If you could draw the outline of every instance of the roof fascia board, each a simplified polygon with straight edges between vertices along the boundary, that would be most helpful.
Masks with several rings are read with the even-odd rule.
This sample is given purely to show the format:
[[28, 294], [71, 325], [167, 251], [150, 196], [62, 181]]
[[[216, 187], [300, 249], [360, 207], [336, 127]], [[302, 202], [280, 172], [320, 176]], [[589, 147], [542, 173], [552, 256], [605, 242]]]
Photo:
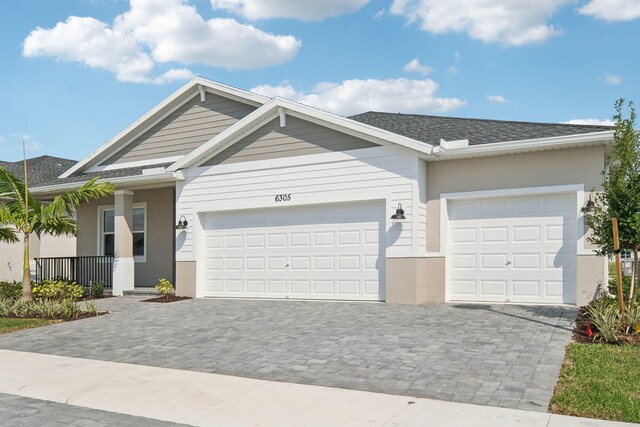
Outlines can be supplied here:
[[[180, 177], [173, 173], [166, 173], [158, 174], [139, 175], [127, 177], [98, 179], [98, 182], [108, 182], [115, 185], [142, 184], [168, 183], [180, 180]], [[29, 191], [35, 195], [39, 195], [64, 192], [65, 191], [74, 190], [87, 183], [90, 180], [77, 182], [51, 185], [32, 188]]]
[[[126, 138], [140, 126], [154, 117], [160, 115], [140, 131], [135, 134], [134, 138], [128, 138], [129, 142], [138, 137], [195, 96], [199, 94], [199, 84], [212, 93], [256, 106], [263, 104], [269, 100], [266, 97], [250, 92], [228, 86], [197, 76], [188, 82], [131, 124], [126, 128], [61, 175], [60, 178], [66, 178], [92, 162]], [[162, 111], [166, 109], [182, 96], [186, 96], [186, 98], [171, 109], [161, 114]], [[112, 152], [111, 156], [127, 145], [125, 144]]]
[[545, 138], [532, 139], [477, 145], [453, 149], [447, 149], [443, 147], [435, 147], [433, 154], [432, 160], [444, 160], [488, 156], [493, 155], [519, 153], [521, 152], [568, 148], [579, 146], [585, 146], [607, 144], [612, 142], [614, 131], [601, 131], [596, 132]]
[[392, 143], [411, 149], [425, 155], [430, 155], [433, 149], [431, 145], [413, 140], [393, 133], [340, 116], [329, 113], [281, 98], [276, 97], [259, 108], [175, 163], [167, 168], [167, 170], [174, 171], [202, 163], [247, 135], [253, 132], [278, 116], [282, 107], [286, 114], [306, 120], [317, 124], [326, 127], [382, 145], [388, 145]]

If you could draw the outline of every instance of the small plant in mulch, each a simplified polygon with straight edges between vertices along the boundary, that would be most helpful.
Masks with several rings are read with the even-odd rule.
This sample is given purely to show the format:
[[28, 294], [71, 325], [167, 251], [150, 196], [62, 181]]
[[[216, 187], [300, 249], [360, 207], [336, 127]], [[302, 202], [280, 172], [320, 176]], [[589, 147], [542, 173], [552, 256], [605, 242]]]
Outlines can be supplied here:
[[581, 343], [597, 343], [620, 344], [640, 345], [640, 306], [635, 303], [629, 304], [621, 314], [616, 299], [603, 292], [599, 297], [586, 306], [581, 308], [574, 329], [574, 341]]
[[162, 296], [141, 301], [143, 302], [155, 302], [166, 303], [184, 300], [187, 299], [192, 299], [189, 297], [181, 297], [175, 295], [175, 290], [173, 286], [169, 281], [164, 278], [159, 279], [159, 283], [155, 287], [156, 291], [158, 291]]

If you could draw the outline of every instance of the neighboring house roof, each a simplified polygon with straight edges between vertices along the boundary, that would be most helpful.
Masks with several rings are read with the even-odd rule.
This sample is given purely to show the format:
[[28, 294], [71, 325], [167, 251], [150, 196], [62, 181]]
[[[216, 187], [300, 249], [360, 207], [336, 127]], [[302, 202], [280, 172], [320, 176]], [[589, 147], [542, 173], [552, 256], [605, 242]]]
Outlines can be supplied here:
[[[28, 183], [30, 187], [41, 186], [48, 182], [56, 180], [57, 177], [77, 163], [77, 161], [73, 160], [45, 155], [29, 159], [27, 159]], [[24, 181], [24, 176], [23, 161], [12, 162], [0, 161], [0, 167], [4, 168], [18, 177]]]
[[453, 141], [466, 139], [472, 145], [555, 137], [607, 131], [611, 131], [613, 127], [607, 126], [579, 125], [509, 121], [447, 117], [426, 115], [376, 112], [372, 111], [348, 117], [351, 119], [420, 141], [433, 145], [439, 145], [441, 139], [448, 141]]

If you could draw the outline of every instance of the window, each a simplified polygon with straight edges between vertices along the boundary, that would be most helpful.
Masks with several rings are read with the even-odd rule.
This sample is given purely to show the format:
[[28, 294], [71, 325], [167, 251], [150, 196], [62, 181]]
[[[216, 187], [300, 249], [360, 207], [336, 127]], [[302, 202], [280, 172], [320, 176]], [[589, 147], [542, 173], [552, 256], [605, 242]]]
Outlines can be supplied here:
[[[133, 249], [133, 255], [136, 261], [144, 262], [146, 259], [146, 206], [143, 204], [135, 204], [132, 210], [133, 216], [132, 227]], [[112, 206], [100, 207], [100, 229], [99, 254], [107, 256], [115, 256], [115, 231], [114, 210]]]

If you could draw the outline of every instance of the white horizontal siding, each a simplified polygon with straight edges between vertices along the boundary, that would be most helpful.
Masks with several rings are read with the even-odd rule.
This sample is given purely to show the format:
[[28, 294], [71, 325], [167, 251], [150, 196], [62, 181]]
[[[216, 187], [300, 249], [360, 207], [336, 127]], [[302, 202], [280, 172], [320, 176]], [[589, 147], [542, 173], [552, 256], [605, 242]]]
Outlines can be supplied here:
[[[387, 243], [387, 256], [415, 256], [419, 233], [413, 225], [414, 204], [421, 199], [417, 193], [417, 159], [412, 152], [396, 147], [379, 147], [352, 151], [349, 156], [339, 153], [318, 154], [286, 159], [280, 159], [196, 168], [188, 171], [186, 180], [179, 183], [177, 190], [177, 216], [183, 215], [188, 219], [190, 226], [187, 230], [178, 233], [177, 259], [181, 261], [195, 260], [193, 232], [197, 225], [197, 212], [251, 208], [285, 207], [288, 205], [334, 203], [338, 201], [386, 199]], [[398, 203], [402, 203], [407, 219], [394, 226], [390, 218]], [[293, 196], [291, 202], [274, 202], [275, 194], [289, 193]]]

